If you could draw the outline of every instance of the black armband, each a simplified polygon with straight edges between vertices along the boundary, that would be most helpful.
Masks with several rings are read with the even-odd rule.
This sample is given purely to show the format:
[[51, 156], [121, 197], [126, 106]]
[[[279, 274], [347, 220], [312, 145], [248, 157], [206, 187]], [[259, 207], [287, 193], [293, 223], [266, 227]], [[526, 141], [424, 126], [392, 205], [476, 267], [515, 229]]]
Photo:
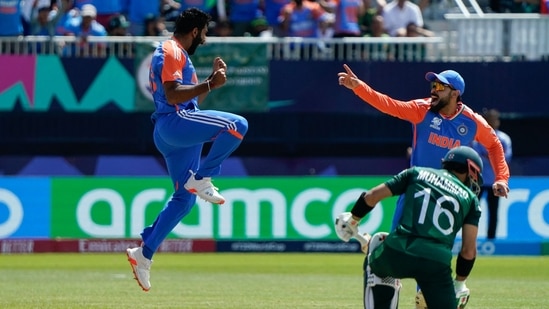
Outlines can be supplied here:
[[351, 214], [356, 217], [362, 218], [366, 216], [374, 207], [369, 205], [365, 202], [364, 197], [366, 194], [366, 192], [362, 192], [361, 194], [355, 203], [351, 211]]
[[456, 265], [456, 274], [459, 276], [468, 277], [473, 267], [475, 260], [475, 258], [468, 260], [462, 257], [459, 253], [457, 258]]

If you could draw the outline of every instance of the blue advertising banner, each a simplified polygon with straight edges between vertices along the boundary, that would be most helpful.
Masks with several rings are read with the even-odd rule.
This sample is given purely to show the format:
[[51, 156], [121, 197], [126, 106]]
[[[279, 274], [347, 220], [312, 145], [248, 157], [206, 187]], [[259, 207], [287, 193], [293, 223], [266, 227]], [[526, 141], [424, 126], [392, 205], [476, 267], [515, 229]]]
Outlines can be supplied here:
[[51, 211], [51, 181], [47, 178], [0, 178], [0, 238], [43, 238], [50, 237]]
[[[477, 254], [485, 256], [486, 255], [542, 255], [542, 244], [538, 241], [523, 242], [521, 241], [495, 240], [484, 240], [480, 239], [477, 243]], [[452, 250], [453, 254], [457, 255], [460, 251], [461, 247], [461, 242], [459, 240], [455, 242]]]
[[[512, 177], [509, 184], [511, 191], [507, 199], [501, 197], [500, 201], [498, 215], [498, 224], [496, 234], [498, 238], [509, 240], [516, 240], [527, 241], [549, 239], [549, 182], [547, 178], [539, 177]], [[481, 226], [478, 227], [483, 231], [486, 229]], [[484, 220], [488, 216], [482, 216]], [[483, 210], [487, 209], [484, 206]]]

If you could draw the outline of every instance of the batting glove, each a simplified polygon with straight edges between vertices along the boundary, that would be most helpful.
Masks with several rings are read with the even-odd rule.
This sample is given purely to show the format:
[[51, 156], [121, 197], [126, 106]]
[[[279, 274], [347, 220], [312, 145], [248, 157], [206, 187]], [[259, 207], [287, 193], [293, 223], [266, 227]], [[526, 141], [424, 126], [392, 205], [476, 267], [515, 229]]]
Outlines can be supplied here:
[[344, 242], [348, 242], [353, 237], [358, 234], [358, 225], [359, 221], [355, 220], [350, 212], [344, 212], [337, 217], [335, 221], [335, 228], [337, 236]]
[[466, 286], [465, 281], [460, 281], [454, 280], [454, 286], [456, 295], [457, 305], [457, 309], [464, 309], [468, 302], [470, 295], [470, 291]]

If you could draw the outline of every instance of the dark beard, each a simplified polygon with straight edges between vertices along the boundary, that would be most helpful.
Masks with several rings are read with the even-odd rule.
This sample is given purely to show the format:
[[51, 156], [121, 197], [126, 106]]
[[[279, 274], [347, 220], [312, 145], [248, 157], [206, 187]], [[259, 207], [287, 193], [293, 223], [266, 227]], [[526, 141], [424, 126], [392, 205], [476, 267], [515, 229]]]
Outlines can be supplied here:
[[201, 37], [197, 36], [193, 41], [191, 45], [187, 51], [187, 52], [189, 55], [193, 55], [195, 52], [198, 46], [202, 44], [202, 40]]
[[449, 103], [449, 98], [439, 98], [439, 101], [437, 105], [431, 105], [430, 110], [431, 111], [435, 113], [439, 113], [441, 109], [448, 105]]

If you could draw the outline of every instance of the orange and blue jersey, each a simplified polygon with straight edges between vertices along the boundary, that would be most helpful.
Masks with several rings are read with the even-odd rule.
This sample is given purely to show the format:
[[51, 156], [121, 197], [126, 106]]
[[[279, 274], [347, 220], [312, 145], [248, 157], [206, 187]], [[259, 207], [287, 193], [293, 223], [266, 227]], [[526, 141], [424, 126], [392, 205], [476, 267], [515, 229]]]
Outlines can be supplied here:
[[335, 0], [336, 8], [336, 16], [334, 26], [334, 33], [338, 34], [359, 35], [361, 34], [361, 30], [358, 21], [359, 11], [362, 4], [360, 2], [363, 0]]
[[288, 37], [296, 37], [311, 38], [318, 37], [319, 23], [322, 19], [326, 18], [326, 13], [318, 3], [310, 1], [303, 1], [301, 9], [300, 7], [299, 9], [294, 1], [284, 6], [281, 12], [283, 16], [285, 12], [289, 13], [290, 23], [288, 31]]
[[156, 116], [156, 114], [169, 113], [181, 110], [198, 110], [198, 97], [195, 97], [188, 101], [179, 103], [175, 105], [171, 105], [167, 101], [163, 86], [163, 82], [174, 81], [184, 85], [194, 85], [198, 83], [196, 71], [188, 54], [176, 40], [171, 39], [163, 42], [157, 47], [152, 58], [150, 69], [149, 78], [150, 85], [155, 105], [155, 111], [153, 114], [153, 120]]
[[4, 1], [0, 0], [0, 36], [17, 36], [23, 34], [22, 13], [21, 4], [21, 0], [11, 1]]
[[265, 8], [264, 11], [265, 18], [270, 26], [277, 27], [279, 26], [280, 22], [280, 13], [283, 7], [291, 1], [288, 0], [265, 0], [264, 3]]
[[[413, 130], [412, 152], [410, 166], [419, 166], [440, 169], [441, 161], [449, 149], [462, 145], [467, 146], [476, 141], [487, 149], [492, 167], [496, 176], [496, 181], [503, 181], [507, 184], [510, 175], [502, 146], [493, 129], [482, 116], [474, 112], [468, 107], [460, 102], [455, 114], [449, 117], [430, 111], [430, 98], [419, 99], [408, 101], [396, 100], [374, 90], [363, 82], [353, 90], [355, 94], [383, 113], [411, 122]], [[392, 224], [392, 230], [397, 227], [404, 208], [404, 195], [401, 195], [397, 202]]]
[[[168, 235], [191, 210], [196, 203], [196, 195], [186, 190], [184, 185], [192, 173], [204, 177], [211, 177], [220, 174], [221, 165], [240, 144], [248, 129], [248, 123], [244, 117], [227, 112], [209, 109], [199, 110], [198, 105], [198, 97], [175, 104], [169, 104], [162, 84], [171, 82], [191, 88], [198, 83], [197, 73], [188, 54], [177, 40], [173, 37], [159, 44], [152, 56], [149, 77], [151, 90], [156, 110], [151, 114], [154, 125], [153, 138], [155, 146], [162, 155], [174, 187], [174, 192], [171, 198], [155, 220], [153, 224], [145, 228], [141, 235], [149, 259]], [[203, 148], [205, 143], [211, 143], [211, 147], [206, 156], [202, 157]], [[181, 88], [173, 91], [180, 92]]]
[[[486, 148], [481, 145], [477, 142], [476, 142], [471, 145], [478, 153], [483, 161], [484, 168], [483, 173], [484, 187], [491, 187], [495, 180], [495, 176], [489, 160], [489, 153]], [[512, 152], [512, 141], [509, 135], [504, 132], [500, 130], [495, 130], [497, 136], [501, 143], [504, 150], [505, 158], [508, 163], [511, 161], [513, 153]]]
[[374, 90], [362, 81], [361, 85], [354, 89], [355, 94], [383, 113], [408, 121], [412, 124], [413, 132], [411, 166], [419, 166], [435, 168], [440, 168], [442, 159], [449, 149], [462, 145], [468, 146], [475, 140], [487, 149], [489, 155], [489, 159], [495, 173], [495, 180], [507, 183], [510, 175], [502, 146], [494, 130], [483, 117], [462, 103], [458, 103], [458, 109], [454, 115], [447, 117], [430, 111], [430, 98], [402, 101], [396, 100]]

